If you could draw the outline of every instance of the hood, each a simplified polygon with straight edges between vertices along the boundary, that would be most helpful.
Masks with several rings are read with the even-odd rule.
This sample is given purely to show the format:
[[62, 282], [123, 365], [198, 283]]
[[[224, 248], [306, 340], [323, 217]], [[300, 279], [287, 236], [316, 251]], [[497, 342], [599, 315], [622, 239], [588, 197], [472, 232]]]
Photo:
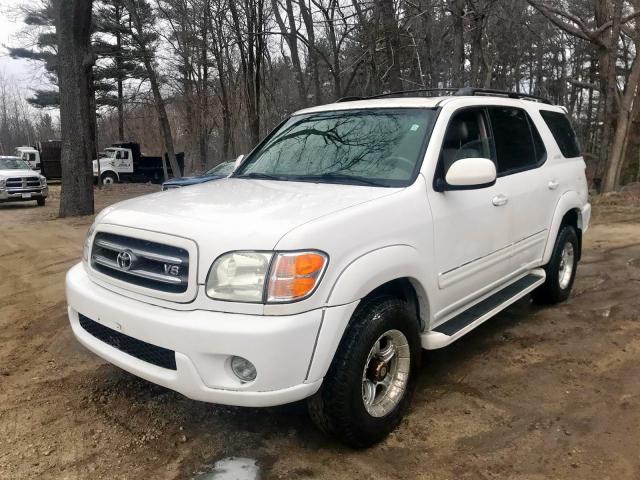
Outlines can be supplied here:
[[[196, 185], [186, 189], [175, 189], [148, 195], [125, 201], [114, 206], [101, 219], [101, 223], [144, 229], [189, 238], [198, 244], [200, 255], [199, 277], [201, 282], [212, 261], [223, 253], [234, 250], [271, 250], [284, 235], [295, 227], [340, 210], [398, 192], [398, 189], [361, 186], [230, 178]], [[314, 248], [313, 238], [297, 248]]]
[[0, 170], [0, 178], [19, 177], [34, 177], [39, 178], [39, 174], [33, 170], [29, 169], [12, 169], [8, 170]]

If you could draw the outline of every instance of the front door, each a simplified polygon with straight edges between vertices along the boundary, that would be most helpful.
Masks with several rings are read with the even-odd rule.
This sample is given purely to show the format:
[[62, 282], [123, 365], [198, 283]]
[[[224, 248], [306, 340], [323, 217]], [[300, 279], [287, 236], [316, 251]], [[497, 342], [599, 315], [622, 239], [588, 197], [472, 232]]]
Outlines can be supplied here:
[[[506, 199], [502, 179], [498, 178], [496, 184], [490, 187], [466, 190], [459, 190], [438, 192], [436, 188], [429, 190], [429, 203], [432, 210], [437, 281], [440, 292], [434, 314], [436, 323], [446, 320], [470, 302], [499, 285], [510, 273], [509, 249], [510, 245], [511, 206]], [[458, 159], [478, 157], [495, 160], [495, 149], [485, 107], [474, 107], [458, 110], [452, 114], [442, 141], [440, 156], [434, 180], [434, 185], [445, 176], [450, 165]]]

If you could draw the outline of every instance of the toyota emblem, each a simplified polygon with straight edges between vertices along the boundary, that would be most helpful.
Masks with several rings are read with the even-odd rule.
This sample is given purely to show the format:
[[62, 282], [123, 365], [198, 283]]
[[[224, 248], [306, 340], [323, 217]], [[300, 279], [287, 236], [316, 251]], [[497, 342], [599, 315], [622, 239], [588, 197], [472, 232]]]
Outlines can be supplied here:
[[131, 269], [134, 259], [133, 255], [131, 251], [126, 250], [118, 253], [116, 261], [118, 266], [121, 270], [127, 271]]

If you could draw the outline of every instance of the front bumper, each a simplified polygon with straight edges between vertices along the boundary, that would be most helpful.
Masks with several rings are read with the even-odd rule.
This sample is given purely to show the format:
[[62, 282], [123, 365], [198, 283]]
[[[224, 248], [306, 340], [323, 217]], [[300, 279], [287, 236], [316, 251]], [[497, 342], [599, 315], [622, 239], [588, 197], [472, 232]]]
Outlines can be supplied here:
[[33, 189], [25, 189], [24, 191], [18, 190], [12, 190], [0, 189], [0, 202], [30, 201], [47, 198], [48, 194], [48, 186], [37, 190]]
[[[319, 389], [322, 379], [306, 382], [323, 314], [321, 310], [286, 316], [263, 316], [234, 314], [201, 310], [179, 311], [160, 307], [124, 297], [102, 287], [91, 281], [83, 265], [79, 263], [68, 272], [66, 282], [69, 318], [75, 336], [86, 348], [115, 365], [147, 380], [174, 390], [192, 399], [223, 404], [253, 407], [279, 405], [303, 399], [313, 394]], [[159, 367], [128, 354], [103, 342], [89, 333], [80, 325], [79, 314], [125, 335], [175, 352], [176, 370]], [[251, 361], [257, 369], [257, 378], [252, 382], [242, 384], [231, 371], [230, 360], [233, 355], [241, 356]]]

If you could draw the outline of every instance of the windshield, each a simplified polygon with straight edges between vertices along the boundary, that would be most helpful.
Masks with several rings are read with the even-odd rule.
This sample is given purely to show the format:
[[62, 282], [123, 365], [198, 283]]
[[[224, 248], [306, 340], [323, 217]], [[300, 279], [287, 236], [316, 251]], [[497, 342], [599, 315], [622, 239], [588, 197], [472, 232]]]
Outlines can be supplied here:
[[326, 112], [298, 115], [290, 118], [244, 161], [234, 176], [280, 180], [362, 184], [388, 187], [408, 185], [416, 172], [435, 117], [435, 109], [369, 109]]
[[232, 160], [227, 162], [223, 162], [207, 171], [204, 175], [215, 175], [213, 174], [222, 175], [228, 175], [233, 172], [234, 164]]
[[30, 166], [23, 160], [17, 157], [0, 157], [0, 170], [20, 169], [24, 169], [31, 170]]

